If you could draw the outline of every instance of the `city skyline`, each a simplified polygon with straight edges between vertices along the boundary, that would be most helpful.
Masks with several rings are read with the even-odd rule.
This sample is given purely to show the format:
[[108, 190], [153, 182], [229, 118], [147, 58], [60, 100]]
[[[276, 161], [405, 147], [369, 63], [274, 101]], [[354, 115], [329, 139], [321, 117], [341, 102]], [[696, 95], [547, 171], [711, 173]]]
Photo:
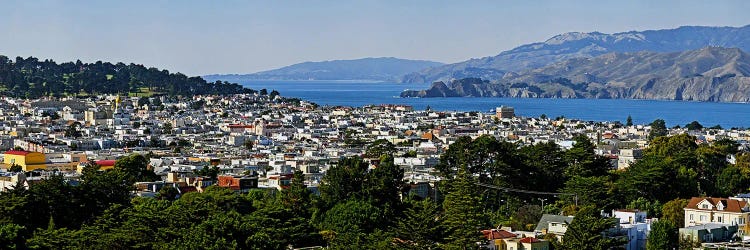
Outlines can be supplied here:
[[738, 1], [705, 2], [701, 1], [600, 3], [593, 1], [580, 1], [573, 3], [548, 1], [531, 3], [483, 1], [464, 3], [414, 1], [406, 3], [387, 1], [369, 1], [352, 3], [315, 1], [290, 3], [226, 2], [218, 3], [161, 1], [157, 2], [138, 1], [115, 3], [52, 1], [28, 2], [12, 1], [2, 3], [8, 25], [0, 26], [0, 33], [9, 38], [0, 49], [0, 55], [49, 58], [59, 62], [79, 60], [137, 63], [192, 75], [219, 73], [249, 73], [272, 69], [306, 61], [318, 61], [372, 57], [392, 57], [427, 60], [451, 63], [494, 55], [523, 44], [543, 41], [557, 34], [575, 31], [613, 33], [634, 30], [666, 29], [689, 25], [712, 26], [742, 26], [750, 24], [750, 16], [744, 15], [742, 10], [750, 8], [750, 2]]

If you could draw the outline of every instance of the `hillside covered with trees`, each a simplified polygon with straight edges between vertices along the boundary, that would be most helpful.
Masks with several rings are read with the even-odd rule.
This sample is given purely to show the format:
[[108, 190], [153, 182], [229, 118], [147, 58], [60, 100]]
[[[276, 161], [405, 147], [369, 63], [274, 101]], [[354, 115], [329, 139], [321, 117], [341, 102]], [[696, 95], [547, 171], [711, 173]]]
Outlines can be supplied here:
[[[328, 246], [333, 249], [474, 249], [481, 238], [480, 230], [505, 225], [520, 230], [532, 230], [543, 213], [575, 215], [562, 243], [553, 241], [554, 249], [606, 249], [624, 244], [616, 238], [604, 237], [601, 232], [617, 223], [610, 218], [601, 217], [599, 211], [620, 208], [639, 209], [661, 219], [648, 243], [653, 247], [677, 248], [676, 228], [683, 222], [683, 208], [688, 198], [701, 195], [722, 197], [746, 190], [750, 184], [750, 153], [737, 152], [738, 146], [734, 141], [723, 140], [710, 144], [697, 144], [694, 136], [680, 135], [654, 137], [643, 158], [624, 171], [612, 171], [607, 159], [594, 153], [595, 143], [580, 135], [571, 149], [565, 151], [553, 142], [524, 146], [485, 135], [474, 139], [462, 136], [442, 155], [437, 169], [444, 180], [438, 183], [439, 195], [424, 199], [408, 195], [409, 188], [403, 181], [404, 171], [393, 163], [394, 146], [383, 140], [372, 142], [365, 156], [380, 156], [378, 166], [373, 169], [360, 157], [343, 158], [328, 170], [319, 188], [320, 195], [315, 195], [303, 185], [302, 172], [296, 172], [290, 188], [274, 192], [258, 189], [246, 194], [235, 193], [228, 189], [213, 186], [202, 193], [188, 193], [176, 199], [175, 190], [163, 189], [157, 198], [129, 198], [133, 182], [154, 180], [155, 176], [147, 167], [145, 156], [135, 155], [118, 160], [113, 171], [97, 171], [97, 166], [87, 166], [79, 185], [72, 185], [60, 177], [54, 177], [25, 189], [20, 188], [0, 193], [0, 244], [1, 248], [68, 249], [284, 249], [288, 247]], [[514, 190], [573, 193], [559, 196], [520, 193]], [[484, 188], [476, 183], [488, 184], [508, 189], [503, 191]], [[728, 163], [725, 159], [730, 154], [738, 156], [735, 164]], [[548, 199], [544, 207], [538, 206], [540, 199]]]
[[0, 93], [6, 96], [34, 98], [47, 96], [114, 94], [142, 93], [146, 95], [156, 94], [177, 95], [231, 94], [250, 93], [255, 91], [243, 87], [239, 84], [220, 81], [207, 82], [199, 76], [189, 77], [181, 73], [172, 73], [168, 71], [136, 64], [112, 63], [98, 61], [94, 63], [83, 63], [79, 60], [73, 62], [57, 63], [49, 59], [43, 61], [33, 57], [24, 58], [16, 57], [15, 61], [5, 56], [0, 55]]

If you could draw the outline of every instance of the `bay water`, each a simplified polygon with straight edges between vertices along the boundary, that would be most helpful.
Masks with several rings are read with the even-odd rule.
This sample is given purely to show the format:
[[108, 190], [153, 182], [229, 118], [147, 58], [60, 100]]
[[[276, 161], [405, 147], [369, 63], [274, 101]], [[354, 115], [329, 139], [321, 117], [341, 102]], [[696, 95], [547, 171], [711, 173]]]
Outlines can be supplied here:
[[265, 88], [269, 91], [276, 90], [286, 97], [296, 97], [322, 105], [359, 107], [365, 105], [395, 104], [412, 105], [416, 111], [429, 107], [433, 110], [446, 111], [476, 111], [488, 113], [502, 105], [514, 107], [517, 116], [538, 117], [543, 114], [551, 118], [563, 116], [569, 119], [576, 119], [590, 121], [620, 121], [624, 123], [629, 114], [635, 124], [647, 124], [657, 119], [664, 119], [669, 127], [677, 125], [683, 126], [695, 120], [707, 127], [719, 125], [725, 128], [750, 128], [750, 103], [729, 103], [677, 101], [620, 99], [548, 99], [526, 98], [469, 98], [463, 97], [441, 98], [399, 98], [400, 93], [406, 89], [420, 90], [428, 88], [430, 84], [413, 84], [357, 81], [281, 81], [259, 80], [239, 82], [244, 86], [257, 90]]

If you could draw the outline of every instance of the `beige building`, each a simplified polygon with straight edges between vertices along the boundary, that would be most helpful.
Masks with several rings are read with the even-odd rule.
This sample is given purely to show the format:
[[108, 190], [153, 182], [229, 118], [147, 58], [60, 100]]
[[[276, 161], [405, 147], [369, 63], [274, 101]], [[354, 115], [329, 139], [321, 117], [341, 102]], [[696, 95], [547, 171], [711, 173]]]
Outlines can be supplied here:
[[637, 160], [642, 158], [643, 152], [642, 154], [642, 149], [620, 149], [618, 156], [617, 169], [619, 170], [623, 170], [630, 166], [631, 164]]
[[693, 197], [684, 209], [685, 213], [685, 227], [700, 225], [704, 225], [710, 223], [718, 223], [738, 226], [738, 235], [743, 237], [748, 229], [746, 224], [750, 218], [750, 207], [747, 201], [724, 198], [700, 197]]
[[512, 118], [515, 116], [514, 109], [513, 107], [506, 106], [496, 107], [496, 117], [501, 119], [504, 118]]
[[550, 250], [550, 245], [549, 241], [537, 239], [532, 237], [525, 237], [523, 238], [509, 238], [503, 239], [504, 243], [502, 250]]

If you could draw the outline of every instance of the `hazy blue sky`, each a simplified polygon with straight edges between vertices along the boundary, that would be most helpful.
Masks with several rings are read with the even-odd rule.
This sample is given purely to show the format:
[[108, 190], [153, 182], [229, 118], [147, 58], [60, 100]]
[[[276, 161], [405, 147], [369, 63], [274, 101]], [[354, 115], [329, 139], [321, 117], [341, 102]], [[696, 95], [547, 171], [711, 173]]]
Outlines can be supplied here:
[[653, 1], [442, 1], [434, 0], [362, 1], [163, 1], [150, 0], [98, 1], [16, 1], [0, 1], [0, 54], [11, 56], [31, 56], [54, 59], [59, 62], [80, 59], [84, 61], [113, 61], [134, 62], [193, 75], [213, 73], [248, 73], [280, 67], [299, 62], [389, 56], [413, 59], [425, 59], [450, 63], [497, 54], [522, 44], [544, 40], [556, 34], [572, 31], [612, 33], [633, 30], [673, 28], [684, 25], [739, 26], [750, 24], [750, 1]]

